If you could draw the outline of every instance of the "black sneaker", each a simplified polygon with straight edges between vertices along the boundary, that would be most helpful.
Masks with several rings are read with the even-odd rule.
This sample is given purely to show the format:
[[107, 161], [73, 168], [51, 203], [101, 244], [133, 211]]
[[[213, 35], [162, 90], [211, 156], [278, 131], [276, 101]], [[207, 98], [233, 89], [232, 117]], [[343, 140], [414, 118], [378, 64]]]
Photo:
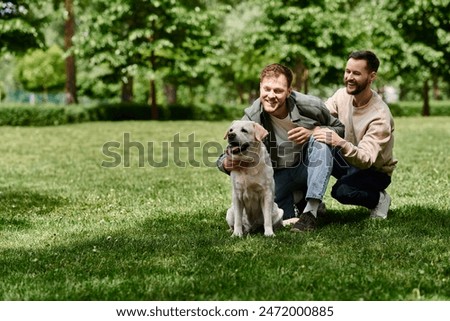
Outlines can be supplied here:
[[318, 208], [317, 213], [317, 218], [325, 218], [326, 216], [326, 206], [324, 202], [321, 202]]
[[300, 215], [299, 219], [294, 225], [291, 229], [291, 232], [302, 232], [315, 230], [317, 227], [317, 218], [310, 212], [305, 212]]

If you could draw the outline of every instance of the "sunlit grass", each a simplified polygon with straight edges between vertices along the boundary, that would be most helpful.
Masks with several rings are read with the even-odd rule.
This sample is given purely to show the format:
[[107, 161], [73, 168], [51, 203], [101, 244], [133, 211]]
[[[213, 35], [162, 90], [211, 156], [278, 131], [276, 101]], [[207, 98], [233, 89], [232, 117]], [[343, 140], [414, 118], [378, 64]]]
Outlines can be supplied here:
[[[225, 212], [230, 203], [230, 179], [214, 167], [217, 146], [224, 146], [223, 135], [228, 122], [136, 122], [90, 123], [56, 127], [1, 127], [0, 228], [0, 299], [5, 300], [417, 300], [450, 300], [450, 242], [449, 153], [447, 149], [450, 133], [448, 118], [400, 118], [396, 120], [396, 154], [399, 164], [388, 191], [393, 199], [389, 220], [369, 221], [367, 209], [341, 205], [327, 195], [328, 214], [318, 231], [300, 235], [281, 229], [273, 239], [257, 234], [241, 239], [231, 238], [225, 221]], [[130, 165], [104, 168], [101, 163], [112, 160], [101, 153], [106, 142], [119, 142], [121, 147], [109, 149], [120, 155], [122, 161], [129, 156]], [[192, 133], [200, 146], [190, 149], [184, 145], [176, 156], [173, 143], [177, 134], [181, 143], [188, 142]], [[144, 166], [139, 168], [139, 147], [124, 146], [124, 133], [129, 133], [130, 140], [145, 147]], [[151, 167], [148, 162], [149, 156], [159, 161], [164, 154], [164, 142], [168, 142], [167, 156], [168, 167]], [[148, 142], [154, 142], [154, 154], [148, 155]]]

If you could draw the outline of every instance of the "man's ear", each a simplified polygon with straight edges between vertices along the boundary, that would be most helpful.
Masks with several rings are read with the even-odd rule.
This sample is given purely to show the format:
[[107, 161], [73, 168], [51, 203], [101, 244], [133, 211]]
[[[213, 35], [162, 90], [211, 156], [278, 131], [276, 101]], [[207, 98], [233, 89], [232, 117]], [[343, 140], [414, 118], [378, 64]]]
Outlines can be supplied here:
[[255, 138], [257, 141], [261, 141], [269, 134], [267, 130], [261, 125], [257, 123], [254, 123], [254, 128]]

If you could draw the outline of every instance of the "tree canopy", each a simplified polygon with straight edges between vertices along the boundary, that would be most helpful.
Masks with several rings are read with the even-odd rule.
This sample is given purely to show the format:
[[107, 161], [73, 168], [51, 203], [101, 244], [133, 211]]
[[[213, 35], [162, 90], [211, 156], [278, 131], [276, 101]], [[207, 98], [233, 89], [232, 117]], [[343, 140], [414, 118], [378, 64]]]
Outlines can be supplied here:
[[27, 90], [47, 92], [49, 90], [61, 90], [64, 86], [65, 80], [63, 54], [64, 54], [63, 50], [54, 44], [47, 50], [38, 49], [31, 51], [23, 57], [23, 58], [19, 63], [16, 70], [18, 78]]
[[10, 51], [20, 53], [24, 52], [30, 48], [35, 48], [43, 46], [44, 42], [44, 39], [41, 27], [45, 18], [39, 16], [38, 11], [39, 13], [37, 1], [29, 0], [27, 1], [13, 0], [11, 1], [0, 1], [0, 53], [3, 51]]
[[[449, 0], [378, 0], [374, 1], [352, 0], [246, 0], [242, 1], [224, 0], [71, 0], [74, 28], [71, 46], [66, 46], [65, 58], [73, 54], [77, 59], [78, 86], [84, 95], [108, 97], [121, 86], [122, 101], [134, 101], [136, 91], [146, 91], [145, 95], [136, 95], [142, 102], [143, 96], [155, 109], [161, 98], [170, 103], [191, 99], [196, 95], [199, 100], [208, 100], [212, 91], [225, 97], [235, 96], [241, 104], [257, 96], [259, 71], [266, 65], [273, 62], [281, 62], [292, 68], [296, 75], [295, 88], [305, 92], [338, 86], [341, 82], [343, 68], [349, 51], [360, 49], [374, 50], [381, 59], [380, 86], [392, 81], [406, 89], [415, 76], [418, 84], [443, 82], [449, 84], [450, 72]], [[0, 1], [0, 52], [22, 53], [31, 48], [53, 45], [45, 41], [43, 34], [56, 25], [47, 23], [48, 14], [41, 8], [56, 4], [54, 0], [17, 0], [13, 1]], [[61, 27], [68, 17], [61, 15]]]

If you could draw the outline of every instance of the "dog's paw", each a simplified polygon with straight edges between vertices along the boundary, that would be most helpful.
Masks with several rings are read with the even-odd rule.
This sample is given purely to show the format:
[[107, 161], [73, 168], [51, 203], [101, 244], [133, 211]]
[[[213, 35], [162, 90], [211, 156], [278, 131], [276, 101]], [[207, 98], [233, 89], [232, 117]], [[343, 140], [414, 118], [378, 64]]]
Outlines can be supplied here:
[[264, 228], [264, 235], [267, 237], [271, 237], [275, 236], [274, 231], [273, 233], [273, 228], [270, 226], [268, 226]]
[[232, 237], [237, 237], [242, 238], [244, 234], [243, 233], [243, 232], [238, 231], [234, 231], [232, 235]]

